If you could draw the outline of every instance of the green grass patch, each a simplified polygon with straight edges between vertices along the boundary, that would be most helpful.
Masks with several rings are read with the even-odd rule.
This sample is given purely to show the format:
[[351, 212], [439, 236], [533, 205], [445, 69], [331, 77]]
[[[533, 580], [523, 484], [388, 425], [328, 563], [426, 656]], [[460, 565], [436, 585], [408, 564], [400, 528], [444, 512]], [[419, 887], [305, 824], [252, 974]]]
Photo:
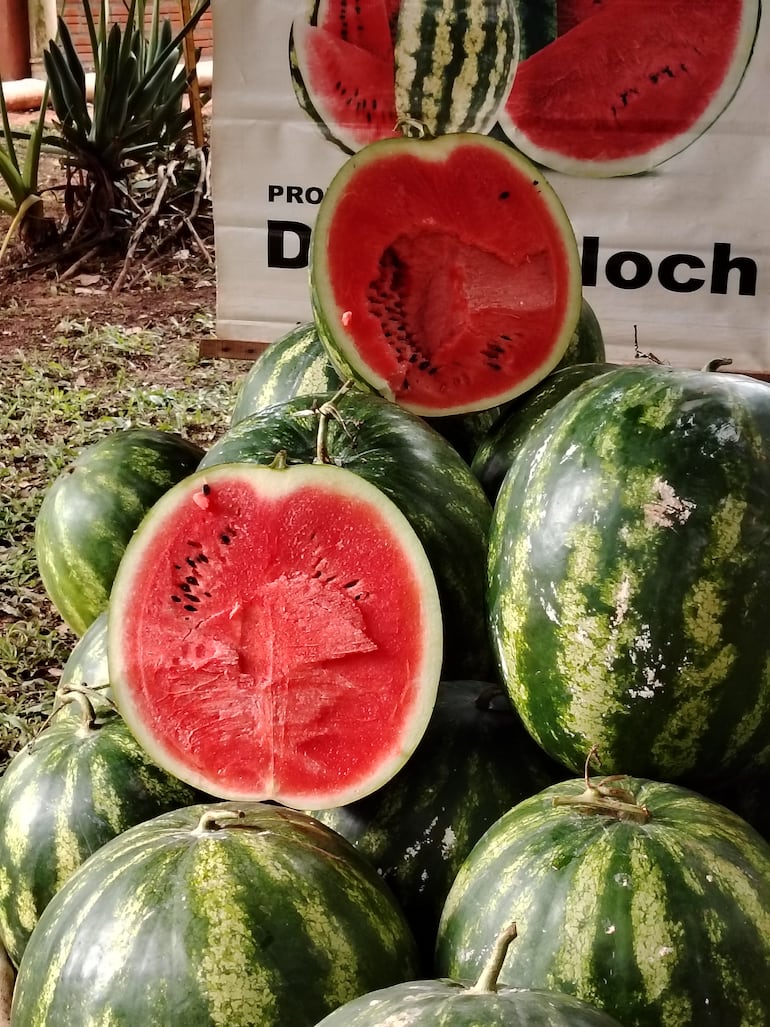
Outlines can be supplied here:
[[77, 641], [47, 598], [37, 571], [34, 547], [35, 521], [43, 496], [54, 478], [84, 448], [116, 430], [138, 425], [177, 432], [206, 448], [226, 430], [244, 365], [228, 361], [203, 361], [198, 358], [199, 338], [210, 329], [210, 317], [193, 314], [187, 323], [172, 319], [162, 331], [128, 329], [120, 326], [70, 322], [60, 324], [58, 336], [43, 349], [11, 355], [0, 360], [3, 387], [0, 408], [0, 480], [4, 500], [0, 505], [0, 771], [12, 753], [29, 739], [50, 714], [61, 669]]

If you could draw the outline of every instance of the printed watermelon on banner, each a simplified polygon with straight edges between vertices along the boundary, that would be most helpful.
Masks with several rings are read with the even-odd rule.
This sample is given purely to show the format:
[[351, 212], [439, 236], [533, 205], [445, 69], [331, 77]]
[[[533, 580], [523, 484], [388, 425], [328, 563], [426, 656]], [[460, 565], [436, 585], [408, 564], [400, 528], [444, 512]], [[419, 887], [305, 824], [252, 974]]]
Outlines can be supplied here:
[[735, 95], [752, 54], [760, 12], [759, 0], [673, 0], [665, 4], [647, 4], [632, 0], [610, 0], [597, 4], [579, 0], [557, 4], [559, 37], [519, 63], [514, 84], [498, 122], [504, 133], [521, 151], [547, 167], [567, 173], [590, 176], [614, 176], [648, 171], [687, 147], [712, 125]]
[[353, 152], [369, 142], [398, 134], [395, 95], [393, 39], [399, 0], [367, 0], [365, 5], [349, 3], [344, 0], [316, 0], [308, 16], [295, 18], [291, 26], [289, 46], [292, 83], [299, 104], [330, 140], [349, 152]]

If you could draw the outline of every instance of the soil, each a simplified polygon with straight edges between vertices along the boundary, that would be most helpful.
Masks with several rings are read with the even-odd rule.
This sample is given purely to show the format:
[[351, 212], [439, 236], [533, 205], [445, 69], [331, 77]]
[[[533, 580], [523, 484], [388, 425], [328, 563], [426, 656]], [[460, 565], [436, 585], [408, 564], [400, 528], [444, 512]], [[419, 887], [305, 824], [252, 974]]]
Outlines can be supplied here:
[[[103, 253], [75, 268], [75, 259], [55, 262], [56, 245], [33, 253], [16, 238], [10, 246], [0, 267], [0, 358], [45, 347], [57, 337], [68, 323], [112, 324], [130, 328], [160, 328], [173, 319], [183, 323], [196, 313], [213, 324], [216, 298], [213, 237], [213, 220], [209, 209], [198, 228], [212, 263], [183, 239], [160, 260], [139, 252], [131, 264], [131, 274], [126, 285], [116, 292], [112, 290], [125, 261], [122, 253]], [[39, 180], [44, 191], [45, 212], [58, 226], [65, 216], [61, 198], [65, 172], [56, 156], [42, 155]], [[10, 115], [12, 129], [27, 128], [37, 116], [32, 113]], [[10, 224], [10, 218], [0, 213], [0, 247]], [[24, 264], [43, 264], [23, 271]], [[210, 105], [203, 113], [210, 118]]]

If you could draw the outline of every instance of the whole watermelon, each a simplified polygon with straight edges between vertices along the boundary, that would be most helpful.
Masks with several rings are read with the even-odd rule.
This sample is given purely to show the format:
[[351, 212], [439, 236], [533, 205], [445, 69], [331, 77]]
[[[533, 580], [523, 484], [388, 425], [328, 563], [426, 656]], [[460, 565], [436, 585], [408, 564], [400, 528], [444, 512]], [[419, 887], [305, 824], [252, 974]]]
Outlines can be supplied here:
[[542, 990], [528, 990], [498, 983], [498, 976], [509, 945], [516, 938], [517, 926], [513, 923], [500, 934], [476, 982], [445, 979], [428, 979], [398, 984], [355, 999], [334, 1011], [320, 1023], [318, 1027], [428, 1027], [568, 1027], [620, 1027], [615, 1019], [570, 995]]
[[519, 449], [498, 495], [490, 538], [488, 569], [490, 624], [503, 680], [528, 729], [553, 757], [578, 772], [591, 746], [597, 744], [606, 770], [703, 785], [708, 779], [724, 780], [770, 761], [770, 636], [765, 630], [765, 602], [770, 590], [770, 386], [743, 375], [649, 365], [621, 367], [581, 384], [541, 419]]
[[481, 970], [500, 931], [514, 915], [520, 936], [508, 951], [499, 977], [523, 988], [544, 988], [567, 992], [606, 1011], [626, 1027], [761, 1027], [770, 1021], [770, 979], [766, 971], [770, 947], [770, 846], [743, 820], [725, 808], [681, 786], [633, 778], [622, 780], [570, 780], [553, 785], [510, 810], [478, 842], [456, 877], [442, 914], [437, 949], [437, 973], [454, 978], [474, 978]]
[[146, 428], [129, 428], [115, 431], [84, 449], [73, 462], [58, 475], [46, 492], [36, 521], [35, 544], [38, 569], [46, 591], [63, 619], [77, 635], [82, 635], [98, 614], [106, 608], [113, 579], [127, 542], [146, 511], [172, 485], [193, 471], [204, 454], [201, 448], [175, 433]]
[[75, 708], [70, 716], [59, 715], [13, 758], [0, 781], [0, 940], [14, 963], [18, 964], [38, 919], [55, 894], [91, 854], [127, 828], [171, 809], [200, 801], [201, 794], [155, 765], [114, 710], [97, 715], [85, 693], [64, 692], [60, 701]]
[[439, 917], [454, 877], [476, 841], [502, 814], [519, 801], [565, 775], [529, 737], [498, 685], [472, 681], [443, 681], [440, 686], [433, 714], [419, 746], [396, 776], [372, 794], [350, 804], [312, 812], [315, 817], [347, 838], [368, 858], [399, 901], [419, 944], [424, 972], [431, 973]]
[[437, 580], [445, 628], [443, 676], [447, 679], [488, 679], [493, 666], [485, 609], [485, 567], [491, 507], [476, 478], [451, 445], [416, 415], [372, 393], [353, 390], [342, 394], [322, 393], [275, 405], [237, 423], [209, 449], [199, 466], [204, 469], [231, 462], [270, 464], [278, 452], [285, 452], [288, 465], [323, 462], [344, 467], [373, 484], [398, 506], [421, 540]]
[[170, 812], [132, 828], [100, 849], [76, 872], [44, 911], [21, 960], [12, 1008], [13, 1027], [29, 1027], [44, 1023], [61, 1027], [104, 1027], [107, 1023], [135, 1027], [310, 1027], [334, 1008], [367, 991], [411, 979], [415, 970], [415, 945], [399, 909], [370, 866], [349, 843], [304, 814], [271, 805], [220, 803]]

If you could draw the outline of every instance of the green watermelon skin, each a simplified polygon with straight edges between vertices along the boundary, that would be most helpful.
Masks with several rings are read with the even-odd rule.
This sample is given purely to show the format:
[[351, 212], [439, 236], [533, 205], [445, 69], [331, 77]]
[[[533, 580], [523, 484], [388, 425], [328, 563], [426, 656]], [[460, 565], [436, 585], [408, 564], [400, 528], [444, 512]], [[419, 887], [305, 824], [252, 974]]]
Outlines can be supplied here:
[[[485, 612], [485, 566], [491, 506], [469, 468], [452, 447], [420, 418], [374, 394], [352, 390], [333, 401], [341, 420], [333, 417], [328, 420], [327, 448], [329, 462], [346, 468], [378, 487], [399, 507], [422, 542], [436, 578], [445, 626], [443, 676], [448, 679], [487, 679], [493, 665]], [[208, 450], [200, 465], [202, 469], [233, 462], [271, 463], [277, 453], [285, 450], [288, 465], [312, 463], [316, 457], [319, 407], [334, 398], [328, 394], [301, 397], [272, 407], [239, 422]]]
[[395, 104], [399, 124], [406, 135], [435, 137], [446, 133], [469, 132], [483, 133], [491, 128], [511, 89], [519, 57], [519, 31], [518, 4], [512, 0], [422, 0], [418, 4], [407, 1], [400, 4], [395, 45]]
[[770, 846], [737, 815], [683, 787], [648, 780], [630, 779], [619, 783], [650, 811], [646, 822], [633, 822], [553, 803], [555, 798], [581, 796], [586, 782], [577, 779], [552, 786], [509, 811], [481, 839], [458, 874], [444, 908], [437, 947], [437, 974], [474, 979], [501, 929], [514, 914], [519, 935], [508, 951], [499, 978], [522, 987], [564, 991], [601, 1008], [627, 1027], [759, 1027], [770, 1022], [770, 981], [766, 972], [770, 934]]
[[128, 540], [149, 507], [174, 484], [193, 471], [203, 455], [202, 448], [176, 434], [148, 428], [131, 428], [113, 432], [83, 450], [69, 467], [60, 473], [45, 493], [36, 521], [35, 546], [39, 573], [48, 594], [63, 619], [77, 635], [82, 635], [99, 613], [106, 609], [113, 579]]
[[354, 1000], [324, 1018], [316, 1027], [418, 1027], [422, 1025], [436, 1027], [621, 1027], [614, 1018], [566, 994], [522, 990], [514, 987], [501, 987], [495, 992], [472, 992], [470, 984], [443, 979], [415, 981], [393, 986]]
[[369, 796], [351, 804], [327, 810], [311, 810], [313, 816], [348, 839], [369, 859], [396, 897], [418, 941], [424, 972], [431, 974], [438, 921], [452, 881], [472, 847], [495, 820], [516, 803], [564, 776], [558, 765], [551, 762], [527, 734], [497, 685], [472, 681], [446, 681], [441, 683], [434, 712], [419, 746], [396, 777]]
[[358, 995], [411, 978], [416, 969], [414, 943], [397, 905], [367, 863], [348, 843], [307, 816], [274, 805], [219, 803], [170, 812], [130, 829], [95, 853], [47, 906], [19, 966], [12, 1013], [14, 1027], [55, 1024], [59, 1027], [167, 1027], [171, 1024], [199, 1027], [310, 1027], [334, 1008]]
[[618, 366], [604, 363], [578, 363], [556, 369], [535, 387], [509, 406], [480, 442], [471, 461], [471, 470], [478, 479], [491, 503], [495, 503], [503, 481], [519, 449], [541, 418], [574, 389], [583, 383]]
[[107, 626], [108, 614], [106, 608], [92, 622], [73, 647], [62, 669], [54, 704], [54, 712], [61, 710], [66, 713], [76, 712], [76, 704], [62, 701], [67, 693], [73, 690], [85, 690], [91, 703], [99, 709], [110, 709], [112, 704], [107, 654]]
[[0, 938], [14, 964], [18, 965], [30, 936], [43, 910], [76, 869], [97, 849], [129, 827], [171, 809], [199, 802], [201, 795], [154, 764], [115, 712], [95, 720], [92, 710], [79, 714], [58, 717], [13, 758], [0, 781]]
[[231, 417], [231, 427], [252, 414], [300, 395], [334, 391], [342, 385], [342, 381], [334, 369], [319, 338], [313, 322], [298, 325], [270, 344], [249, 370], [241, 383]]
[[604, 770], [706, 785], [768, 764], [770, 749], [767, 744], [770, 691], [764, 605], [770, 586], [770, 556], [764, 543], [769, 529], [767, 496], [770, 492], [770, 391], [765, 384], [741, 375], [691, 371], [655, 365], [622, 367], [581, 384], [542, 418], [516, 455], [495, 504], [488, 563], [490, 625], [503, 682], [528, 729], [552, 757], [578, 773], [591, 746], [598, 745]]

